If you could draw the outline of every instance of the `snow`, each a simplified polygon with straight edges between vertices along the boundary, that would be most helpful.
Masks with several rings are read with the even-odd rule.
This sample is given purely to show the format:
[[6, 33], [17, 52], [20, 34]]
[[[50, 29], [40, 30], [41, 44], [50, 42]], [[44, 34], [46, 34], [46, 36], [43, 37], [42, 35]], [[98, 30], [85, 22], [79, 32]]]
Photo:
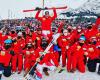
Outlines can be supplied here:
[[85, 11], [89, 10], [90, 11], [97, 13], [99, 13], [97, 11], [99, 10], [100, 12], [100, 3], [99, 5], [100, 1], [100, 0], [88, 0], [84, 5], [80, 7], [80, 11], [84, 10]]
[[82, 12], [87, 12], [88, 11], [93, 12], [99, 14], [100, 14], [100, 0], [88, 0], [88, 1], [83, 4], [83, 5], [78, 8], [73, 10], [73, 8], [71, 11], [71, 9], [67, 11], [70, 12], [74, 13], [79, 12], [77, 13]]
[[[69, 73], [65, 70], [61, 73], [56, 72], [58, 71], [50, 72], [50, 76], [46, 77], [48, 76], [43, 76], [43, 79], [41, 80], [100, 80], [100, 75], [97, 74], [97, 69], [96, 72], [92, 73], [93, 72], [86, 71], [85, 73], [81, 73], [77, 71], [74, 73]], [[4, 77], [4, 75], [2, 80], [23, 80], [23, 72], [20, 74], [16, 74], [18, 73], [13, 74], [11, 77], [7, 78]], [[33, 80], [34, 80], [34, 79], [33, 78]]]
[[88, 72], [88, 71], [85, 73], [81, 73], [77, 71], [74, 73], [69, 73], [65, 71], [61, 72], [63, 73], [54, 73], [49, 76], [50, 77], [46, 77], [42, 80], [100, 80], [100, 76], [95, 73]]
[[[95, 72], [93, 73], [86, 71], [86, 73], [81, 73], [77, 71], [74, 73], [69, 73], [65, 71], [67, 70], [63, 71], [62, 73], [52, 72], [49, 77], [45, 76], [44, 76], [43, 80], [100, 80], [100, 75], [99, 75]], [[23, 74], [18, 75], [17, 72], [15, 75], [14, 73], [11, 77], [7, 78], [3, 77], [3, 79], [1, 80], [23, 80]]]

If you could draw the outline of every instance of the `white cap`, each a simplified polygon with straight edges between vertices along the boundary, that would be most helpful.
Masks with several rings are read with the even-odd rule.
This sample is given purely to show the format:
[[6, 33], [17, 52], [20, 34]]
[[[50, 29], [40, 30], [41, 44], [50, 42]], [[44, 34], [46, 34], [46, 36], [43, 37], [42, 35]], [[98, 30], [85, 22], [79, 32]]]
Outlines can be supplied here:
[[65, 32], [68, 33], [68, 31], [69, 30], [65, 29], [63, 31], [64, 34]]
[[22, 36], [22, 32], [18, 32], [17, 36], [18, 34], [18, 36]]

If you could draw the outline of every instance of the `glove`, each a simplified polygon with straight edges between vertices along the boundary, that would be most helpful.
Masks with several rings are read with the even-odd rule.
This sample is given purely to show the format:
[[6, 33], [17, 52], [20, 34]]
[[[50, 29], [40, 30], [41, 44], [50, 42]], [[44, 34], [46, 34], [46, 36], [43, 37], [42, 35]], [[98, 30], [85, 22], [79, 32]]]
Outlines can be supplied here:
[[43, 8], [48, 10], [48, 8], [47, 7]]
[[11, 50], [10, 53], [13, 57], [15, 54], [13, 50]]
[[42, 60], [44, 56], [43, 54], [40, 58], [40, 60]]
[[40, 10], [42, 9], [38, 7], [37, 6], [35, 10]]

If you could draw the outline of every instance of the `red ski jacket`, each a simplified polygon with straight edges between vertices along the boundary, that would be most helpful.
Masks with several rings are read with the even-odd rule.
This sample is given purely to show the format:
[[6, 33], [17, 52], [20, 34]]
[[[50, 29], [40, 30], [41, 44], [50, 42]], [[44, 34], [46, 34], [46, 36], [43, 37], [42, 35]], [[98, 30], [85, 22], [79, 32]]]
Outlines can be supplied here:
[[37, 19], [40, 21], [41, 21], [42, 26], [42, 30], [51, 30], [51, 25], [52, 21], [57, 17], [57, 14], [55, 8], [53, 11], [54, 12], [54, 16], [53, 17], [49, 16], [48, 18], [44, 17], [46, 16], [40, 17], [39, 16], [41, 10], [38, 11], [35, 17]]

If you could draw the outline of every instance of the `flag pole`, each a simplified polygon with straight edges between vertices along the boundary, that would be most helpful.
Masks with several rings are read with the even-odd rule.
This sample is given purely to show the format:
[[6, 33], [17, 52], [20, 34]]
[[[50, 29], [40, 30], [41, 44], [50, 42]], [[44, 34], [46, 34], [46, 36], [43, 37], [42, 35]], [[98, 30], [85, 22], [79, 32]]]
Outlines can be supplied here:
[[[44, 8], [45, 7], [44, 0], [42, 2], [42, 7]], [[44, 10], [43, 9], [42, 16], [44, 14]]]
[[43, 9], [44, 7], [44, 0], [43, 1]]

